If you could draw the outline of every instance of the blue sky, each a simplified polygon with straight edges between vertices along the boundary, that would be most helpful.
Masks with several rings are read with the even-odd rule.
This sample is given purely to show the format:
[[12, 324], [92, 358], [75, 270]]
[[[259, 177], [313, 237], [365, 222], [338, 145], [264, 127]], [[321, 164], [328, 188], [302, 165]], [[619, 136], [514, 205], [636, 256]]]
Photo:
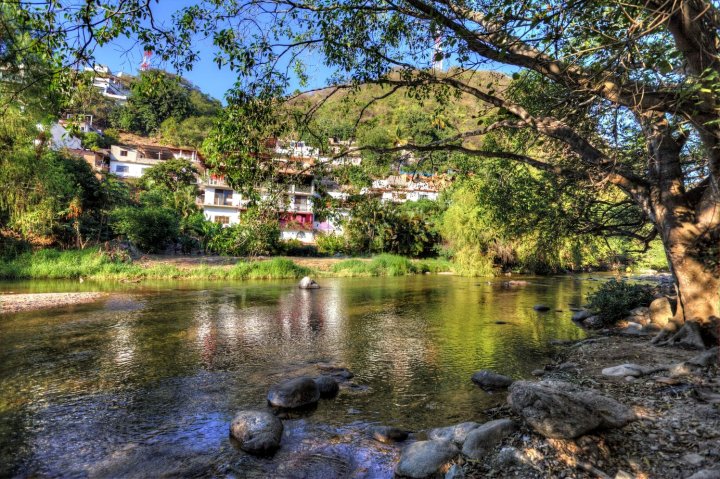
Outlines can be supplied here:
[[[213, 57], [216, 50], [211, 39], [197, 41], [197, 45], [200, 52], [200, 60], [196, 63], [191, 71], [182, 72], [183, 76], [197, 86], [203, 91], [218, 99], [223, 100], [225, 92], [234, 84], [237, 76], [227, 68], [221, 69], [214, 63]], [[138, 73], [143, 54], [142, 45], [136, 43], [133, 39], [121, 38], [110, 44], [99, 47], [95, 50], [96, 62], [108, 66], [114, 73], [121, 72], [129, 73], [134, 75]], [[174, 0], [151, 3], [156, 21], [170, 25], [172, 13], [186, 6], [196, 4], [191, 0]], [[318, 58], [305, 58], [308, 65], [316, 71], [309, 71], [310, 84], [305, 89], [324, 87], [329, 74], [328, 70]], [[158, 58], [151, 58], [151, 64], [152, 68], [159, 68], [174, 72], [173, 68], [169, 65], [161, 63]]]

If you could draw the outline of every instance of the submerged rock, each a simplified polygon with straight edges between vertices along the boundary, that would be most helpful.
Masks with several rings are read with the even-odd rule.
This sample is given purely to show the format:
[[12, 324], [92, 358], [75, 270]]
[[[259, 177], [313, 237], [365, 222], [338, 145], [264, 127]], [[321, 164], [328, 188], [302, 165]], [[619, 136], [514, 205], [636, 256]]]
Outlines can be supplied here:
[[304, 289], [316, 289], [320, 288], [320, 285], [311, 278], [307, 276], [302, 278], [298, 285], [299, 288]]
[[481, 459], [485, 456], [501, 442], [506, 437], [515, 430], [516, 427], [513, 421], [509, 419], [501, 419], [490, 421], [471, 431], [464, 442], [462, 450], [463, 454], [473, 459], [477, 460]]
[[279, 447], [283, 431], [283, 425], [281, 421], [272, 414], [266, 411], [241, 411], [235, 417], [230, 426], [230, 434], [239, 442], [240, 448], [247, 452], [260, 455], [269, 454], [273, 452]]
[[399, 476], [419, 479], [433, 477], [443, 472], [448, 467], [448, 463], [459, 454], [458, 448], [450, 442], [429, 440], [431, 441], [418, 441], [404, 448], [401, 453], [400, 460], [395, 469], [395, 474]]
[[538, 304], [532, 307], [536, 311], [541, 312], [545, 312], [550, 310], [551, 309], [549, 306], [542, 304]]
[[499, 374], [489, 370], [481, 370], [474, 373], [471, 380], [483, 389], [501, 389], [506, 388], [512, 384], [513, 382], [512, 378]]
[[428, 437], [432, 440], [447, 441], [451, 441], [459, 445], [465, 442], [467, 435], [472, 431], [480, 426], [480, 424], [476, 422], [465, 422], [459, 424], [445, 427], [437, 428], [428, 431]]
[[380, 442], [385, 443], [401, 442], [406, 440], [409, 435], [408, 431], [403, 430], [396, 427], [386, 426], [377, 426], [370, 429], [371, 437]]
[[539, 433], [548, 438], [573, 439], [598, 428], [615, 428], [623, 426], [637, 418], [633, 411], [626, 406], [593, 390], [562, 381], [547, 380], [538, 382], [518, 381], [510, 386], [509, 404], [518, 413]]
[[268, 401], [272, 406], [289, 409], [305, 407], [317, 403], [320, 398], [320, 391], [318, 385], [312, 378], [306, 377], [300, 377], [285, 381], [272, 387], [269, 391], [267, 397]]
[[339, 389], [339, 384], [332, 376], [324, 375], [319, 377], [314, 380], [318, 387], [321, 398], [332, 398], [338, 395]]

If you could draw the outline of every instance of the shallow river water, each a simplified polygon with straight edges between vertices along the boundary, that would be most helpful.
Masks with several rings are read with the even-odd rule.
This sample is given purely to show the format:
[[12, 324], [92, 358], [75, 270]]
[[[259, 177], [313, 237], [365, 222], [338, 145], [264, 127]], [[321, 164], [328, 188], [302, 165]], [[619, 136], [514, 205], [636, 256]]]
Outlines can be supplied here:
[[[376, 424], [394, 425], [414, 431], [471, 420], [484, 421], [483, 410], [503, 402], [505, 394], [487, 394], [472, 384], [470, 375], [485, 367], [520, 379], [545, 363], [551, 353], [550, 339], [580, 339], [584, 333], [571, 322], [568, 306], [580, 304], [593, 283], [572, 277], [530, 278], [527, 287], [503, 288], [500, 281], [425, 275], [393, 278], [323, 279], [321, 290], [301, 291], [294, 281], [263, 281], [228, 283], [155, 283], [128, 285], [58, 282], [0, 283], [0, 292], [37, 292], [112, 289], [110, 298], [93, 304], [41, 311], [0, 315], [0, 477], [337, 477], [390, 477], [398, 449], [371, 441], [363, 429]], [[343, 365], [356, 373], [353, 382], [368, 389], [357, 392], [344, 391], [335, 400], [322, 400], [315, 411], [286, 421], [281, 450], [273, 458], [254, 458], [240, 451], [228, 437], [229, 423], [237, 410], [266, 407], [266, 391], [273, 384], [321, 361]], [[537, 302], [549, 305], [552, 311], [540, 314], [532, 309]]]

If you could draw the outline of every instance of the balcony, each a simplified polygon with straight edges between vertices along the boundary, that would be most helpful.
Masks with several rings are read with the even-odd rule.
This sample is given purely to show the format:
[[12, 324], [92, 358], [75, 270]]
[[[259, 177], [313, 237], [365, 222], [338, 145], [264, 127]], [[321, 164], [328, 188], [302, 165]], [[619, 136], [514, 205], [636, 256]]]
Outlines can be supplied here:
[[202, 183], [206, 185], [207, 186], [215, 186], [228, 187], [228, 185], [224, 177], [210, 176], [204, 176], [202, 179]]
[[312, 209], [311, 205], [307, 204], [290, 204], [283, 208], [283, 210], [288, 212], [307, 213], [312, 213]]
[[312, 185], [290, 185], [288, 191], [288, 193], [293, 194], [304, 194], [311, 195], [314, 193], [314, 189]]

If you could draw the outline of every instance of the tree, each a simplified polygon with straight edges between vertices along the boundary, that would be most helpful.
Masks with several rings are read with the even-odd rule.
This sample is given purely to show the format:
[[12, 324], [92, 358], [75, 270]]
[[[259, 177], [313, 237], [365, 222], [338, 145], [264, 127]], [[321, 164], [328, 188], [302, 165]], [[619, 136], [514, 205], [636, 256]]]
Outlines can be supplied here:
[[[213, 32], [225, 63], [236, 67], [243, 79], [244, 97], [236, 97], [250, 105], [268, 104], [271, 97], [286, 101], [289, 84], [304, 75], [303, 65], [295, 61], [304, 51], [316, 51], [335, 72], [326, 96], [370, 82], [386, 87], [384, 95], [405, 94], [421, 99], [431, 96], [450, 102], [466, 96], [475, 97], [499, 114], [497, 120], [437, 141], [387, 148], [367, 147], [376, 152], [412, 151], [420, 155], [438, 151], [460, 152], [482, 158], [501, 158], [525, 164], [578, 184], [620, 191], [627, 198], [606, 207], [623, 213], [605, 215], [610, 220], [596, 226], [595, 233], [632, 236], [645, 243], [660, 236], [680, 295], [676, 325], [684, 325], [669, 342], [698, 346], [718, 339], [714, 325], [720, 316], [720, 184], [720, 80], [719, 39], [720, 13], [713, 3], [702, 0], [582, 3], [517, 1], [486, 2], [405, 0], [396, 2], [255, 1], [215, 10], [191, 7], [183, 12], [199, 21], [193, 28]], [[515, 81], [506, 89], [472, 83], [472, 73], [481, 66], [502, 64], [516, 69]], [[523, 134], [534, 148], [512, 151], [490, 144], [483, 149], [468, 142], [500, 132], [509, 136]], [[431, 67], [438, 56], [448, 57], [457, 66], [446, 73]], [[233, 35], [221, 21], [228, 17], [243, 35]], [[444, 51], [429, 55], [436, 37], [441, 37]]]
[[172, 192], [176, 192], [191, 186], [197, 192], [197, 185], [196, 176], [198, 173], [196, 168], [189, 160], [183, 159], [171, 159], [159, 163], [145, 170], [142, 178], [147, 188], [158, 187], [164, 188]]

